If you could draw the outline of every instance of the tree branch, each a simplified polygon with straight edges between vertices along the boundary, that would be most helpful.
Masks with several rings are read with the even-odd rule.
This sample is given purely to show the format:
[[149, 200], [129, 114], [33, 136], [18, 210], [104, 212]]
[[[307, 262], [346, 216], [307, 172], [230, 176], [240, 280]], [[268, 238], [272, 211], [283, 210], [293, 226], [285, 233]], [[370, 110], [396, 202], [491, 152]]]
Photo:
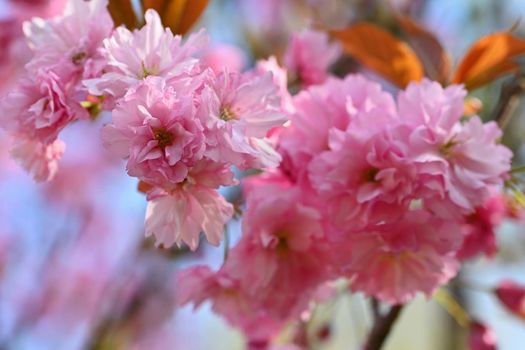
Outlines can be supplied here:
[[363, 350], [380, 350], [389, 334], [394, 324], [401, 312], [403, 305], [394, 305], [386, 315], [376, 320], [372, 329], [370, 333], [366, 344]]

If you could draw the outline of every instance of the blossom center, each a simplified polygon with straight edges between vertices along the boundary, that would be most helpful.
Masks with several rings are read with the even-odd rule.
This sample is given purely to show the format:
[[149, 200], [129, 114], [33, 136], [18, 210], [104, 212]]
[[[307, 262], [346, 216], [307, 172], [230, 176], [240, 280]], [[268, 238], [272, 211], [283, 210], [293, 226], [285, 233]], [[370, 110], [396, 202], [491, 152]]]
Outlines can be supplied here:
[[280, 230], [274, 233], [274, 235], [277, 240], [275, 247], [275, 250], [279, 253], [283, 253], [289, 250], [288, 241], [287, 235], [288, 237], [288, 235], [286, 231]]
[[75, 54], [71, 57], [72, 62], [76, 65], [79, 65], [87, 56], [88, 55], [84, 52], [79, 52]]
[[141, 78], [143, 78], [143, 79], [149, 76], [152, 76], [157, 75], [157, 72], [155, 67], [146, 67], [144, 61], [142, 61], [141, 64], [141, 70], [142, 70], [141, 74]]
[[221, 120], [228, 121], [236, 119], [238, 119], [234, 112], [228, 107], [222, 107], [220, 111], [220, 113], [219, 117]]
[[379, 181], [375, 179], [376, 175], [379, 173], [379, 169], [375, 168], [372, 168], [368, 169], [364, 172], [363, 177], [364, 182], [369, 183], [375, 183]]
[[452, 155], [453, 147], [459, 143], [457, 142], [452, 139], [453, 140], [451, 140], [440, 146], [439, 151], [444, 157], [449, 157]]
[[165, 129], [157, 129], [153, 131], [154, 137], [154, 139], [158, 141], [158, 143], [159, 147], [164, 148], [173, 144], [174, 138], [173, 134], [167, 130]]

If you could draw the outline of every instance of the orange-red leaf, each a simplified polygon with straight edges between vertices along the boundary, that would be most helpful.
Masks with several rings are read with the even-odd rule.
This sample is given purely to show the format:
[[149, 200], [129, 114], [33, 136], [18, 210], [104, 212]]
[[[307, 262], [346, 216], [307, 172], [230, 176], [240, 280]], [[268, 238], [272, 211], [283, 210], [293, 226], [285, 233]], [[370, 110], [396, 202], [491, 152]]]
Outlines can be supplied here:
[[164, 0], [141, 0], [142, 8], [144, 11], [148, 9], [153, 9], [157, 11], [160, 15], [163, 12], [166, 1]]
[[137, 186], [137, 190], [142, 193], [147, 194], [150, 190], [154, 188], [154, 186], [148, 183], [143, 181], [139, 181], [138, 185]]
[[132, 5], [131, 0], [109, 0], [108, 9], [114, 21], [116, 26], [123, 24], [129, 29], [133, 29], [137, 27], [139, 23], [135, 12]]
[[161, 16], [164, 25], [168, 27], [176, 34], [185, 34], [198, 19], [208, 4], [209, 0], [142, 0], [142, 5], [144, 10], [151, 8], [155, 9]]
[[422, 62], [427, 76], [433, 80], [436, 80], [444, 84], [448, 83], [448, 80], [450, 76], [451, 64], [450, 58], [439, 41], [433, 33], [429, 31], [420, 24], [416, 22], [408, 16], [398, 15], [397, 18], [401, 27], [408, 37], [408, 41]]
[[517, 71], [520, 67], [514, 60], [520, 55], [525, 54], [525, 40], [517, 37], [508, 32], [498, 32], [483, 37], [474, 43], [463, 58], [457, 68], [453, 80], [454, 83], [464, 83], [468, 90], [474, 89], [490, 82], [504, 74]]
[[379, 73], [395, 84], [401, 87], [405, 87], [408, 83], [422, 79], [424, 75], [422, 63], [414, 52], [408, 45], [380, 27], [365, 22], [361, 22], [341, 30], [333, 30], [329, 32], [333, 37], [340, 41], [346, 53], [352, 56], [363, 65]]

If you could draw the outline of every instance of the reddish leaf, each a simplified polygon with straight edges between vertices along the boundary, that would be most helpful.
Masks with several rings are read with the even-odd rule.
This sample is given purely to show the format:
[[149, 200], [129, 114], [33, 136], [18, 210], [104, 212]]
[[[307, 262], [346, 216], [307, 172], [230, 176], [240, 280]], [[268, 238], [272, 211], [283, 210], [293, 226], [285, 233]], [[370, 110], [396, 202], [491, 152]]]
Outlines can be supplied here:
[[422, 79], [424, 75], [423, 66], [419, 59], [412, 49], [405, 43], [401, 41], [385, 30], [373, 24], [362, 22], [341, 30], [333, 30], [329, 32], [333, 37], [340, 41], [346, 53], [352, 56], [363, 65], [377, 72], [395, 84], [401, 87], [405, 87], [408, 83]]
[[128, 28], [131, 29], [137, 28], [139, 21], [134, 10], [132, 5], [131, 0], [109, 0], [108, 9], [114, 21], [116, 26], [123, 24]]
[[144, 11], [151, 8], [152, 9], [156, 10], [159, 14], [163, 13], [166, 1], [164, 0], [141, 0], [142, 8]]
[[425, 68], [426, 75], [431, 79], [436, 80], [444, 84], [448, 83], [448, 80], [450, 76], [451, 64], [450, 58], [439, 41], [433, 33], [429, 31], [420, 24], [416, 22], [408, 16], [398, 15], [397, 18], [401, 27], [408, 37], [408, 41], [421, 60]]
[[154, 186], [148, 183], [143, 181], [139, 181], [138, 185], [137, 186], [137, 190], [142, 193], [147, 194], [150, 190], [154, 188]]
[[198, 19], [208, 4], [209, 0], [142, 0], [142, 5], [144, 10], [151, 8], [155, 9], [161, 16], [163, 23], [172, 30], [173, 33], [178, 34], [185, 34]]
[[454, 83], [464, 83], [467, 89], [471, 90], [486, 84], [505, 74], [518, 71], [520, 66], [514, 61], [517, 57], [525, 53], [525, 40], [512, 35], [510, 32], [498, 32], [483, 37], [474, 43], [463, 58], [457, 68], [453, 80]]

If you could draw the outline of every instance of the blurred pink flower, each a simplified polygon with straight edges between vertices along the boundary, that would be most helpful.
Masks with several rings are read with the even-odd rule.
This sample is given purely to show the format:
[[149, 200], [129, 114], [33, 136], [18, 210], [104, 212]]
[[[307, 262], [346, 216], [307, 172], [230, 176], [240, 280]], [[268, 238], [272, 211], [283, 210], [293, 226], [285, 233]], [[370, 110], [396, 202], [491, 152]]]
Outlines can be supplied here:
[[328, 70], [331, 65], [337, 60], [341, 53], [341, 49], [338, 43], [329, 43], [329, 35], [325, 32], [310, 30], [305, 30], [301, 32], [293, 34], [287, 50], [284, 55], [284, 59], [285, 65], [288, 71], [292, 76], [292, 80], [296, 79], [301, 85], [306, 86], [323, 83], [329, 75]]
[[287, 113], [292, 113], [294, 110], [293, 102], [292, 101], [292, 97], [288, 89], [288, 80], [287, 73], [286, 69], [279, 65], [274, 55], [265, 60], [261, 60], [257, 61], [256, 67], [257, 71], [263, 74], [271, 71], [275, 85], [279, 88], [279, 93], [281, 101], [281, 109]]
[[246, 67], [247, 61], [246, 55], [242, 49], [236, 46], [227, 44], [216, 44], [208, 47], [202, 54], [200, 58], [203, 65], [212, 69], [216, 74], [220, 74], [225, 69], [231, 72], [241, 72]]
[[494, 291], [498, 299], [507, 309], [509, 311], [521, 318], [525, 319], [525, 286], [510, 280], [505, 280], [498, 284]]
[[496, 229], [503, 220], [507, 213], [507, 206], [506, 199], [502, 194], [495, 193], [484, 202], [484, 204], [475, 208], [475, 212], [465, 217], [465, 222], [462, 227], [464, 239], [462, 246], [458, 252], [458, 259], [464, 259], [471, 258], [481, 253], [491, 258], [497, 251], [495, 232]]
[[246, 337], [249, 344], [267, 344], [269, 339], [276, 335], [285, 324], [269, 317], [264, 311], [255, 307], [252, 303], [251, 299], [242, 288], [238, 280], [230, 276], [223, 270], [216, 272], [205, 266], [197, 266], [181, 271], [178, 276], [177, 301], [178, 305], [184, 305], [189, 303], [193, 303], [195, 308], [199, 307], [202, 303], [209, 299], [212, 303], [212, 309], [218, 314], [222, 316], [232, 325], [242, 330]]
[[496, 340], [495, 335], [492, 329], [485, 324], [478, 321], [472, 321], [470, 327], [468, 339], [468, 345], [470, 350], [496, 350], [497, 348]]
[[53, 142], [47, 145], [35, 140], [18, 139], [14, 141], [14, 145], [11, 151], [11, 155], [16, 161], [20, 163], [23, 168], [32, 175], [35, 181], [49, 181], [54, 177], [58, 169], [58, 161], [62, 156], [65, 149], [65, 145], [61, 140], [57, 139]]
[[351, 281], [351, 288], [355, 291], [360, 291], [390, 304], [400, 304], [408, 302], [420, 291], [429, 297], [440, 286], [455, 276], [459, 268], [459, 264], [455, 257], [455, 253], [461, 242], [459, 227], [453, 223], [449, 223], [433, 216], [426, 212], [418, 210], [408, 212], [403, 219], [397, 222], [378, 225], [358, 233], [349, 233], [347, 238], [351, 243], [351, 250], [349, 254], [349, 265], [343, 267]]

